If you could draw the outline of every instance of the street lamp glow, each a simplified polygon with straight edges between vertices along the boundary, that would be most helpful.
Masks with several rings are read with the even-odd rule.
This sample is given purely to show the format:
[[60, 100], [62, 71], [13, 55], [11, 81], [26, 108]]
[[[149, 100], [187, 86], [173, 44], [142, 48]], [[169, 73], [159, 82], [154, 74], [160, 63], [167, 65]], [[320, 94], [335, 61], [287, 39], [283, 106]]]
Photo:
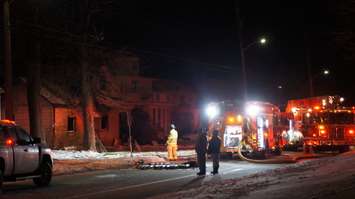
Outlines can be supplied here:
[[324, 70], [323, 73], [325, 75], [329, 75], [330, 71], [328, 70]]
[[261, 44], [265, 44], [267, 42], [266, 38], [261, 38], [260, 41]]
[[218, 106], [214, 104], [211, 104], [207, 106], [206, 111], [207, 116], [211, 119], [215, 117], [219, 114], [219, 110]]

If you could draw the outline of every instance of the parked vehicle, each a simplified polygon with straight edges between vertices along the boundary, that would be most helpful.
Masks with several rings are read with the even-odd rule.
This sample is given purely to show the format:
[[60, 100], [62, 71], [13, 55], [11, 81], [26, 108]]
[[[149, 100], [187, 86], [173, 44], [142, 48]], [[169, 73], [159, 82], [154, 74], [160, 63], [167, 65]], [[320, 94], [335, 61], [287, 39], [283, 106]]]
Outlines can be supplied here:
[[41, 140], [38, 138], [33, 138], [23, 129], [12, 121], [6, 120], [0, 120], [0, 190], [4, 181], [15, 181], [19, 180], [32, 179], [35, 184], [39, 186], [46, 186], [50, 184], [52, 176], [52, 172], [53, 162], [51, 156], [51, 150], [45, 146], [41, 144]]
[[294, 121], [295, 129], [299, 130], [303, 135], [304, 145], [306, 150], [312, 149], [316, 151], [335, 151], [344, 152], [349, 150], [350, 146], [355, 146], [355, 107], [345, 107], [341, 104], [345, 99], [338, 96], [323, 96], [321, 97], [317, 97], [295, 100], [290, 100], [287, 107], [286, 112], [292, 113], [293, 117], [291, 119]]

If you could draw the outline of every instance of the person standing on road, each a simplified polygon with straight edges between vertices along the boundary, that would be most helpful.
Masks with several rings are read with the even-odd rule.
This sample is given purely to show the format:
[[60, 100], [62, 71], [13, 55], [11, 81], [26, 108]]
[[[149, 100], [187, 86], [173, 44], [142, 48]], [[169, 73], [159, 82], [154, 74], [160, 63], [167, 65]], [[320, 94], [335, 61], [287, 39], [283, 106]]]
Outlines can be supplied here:
[[218, 130], [214, 130], [213, 133], [211, 140], [209, 142], [208, 149], [208, 153], [212, 155], [211, 156], [213, 161], [213, 171], [210, 173], [214, 175], [217, 174], [218, 174], [219, 165], [220, 157], [220, 152], [221, 140], [219, 137], [219, 132]]
[[176, 161], [177, 159], [177, 151], [178, 147], [177, 143], [178, 137], [178, 133], [174, 124], [171, 124], [171, 130], [170, 130], [168, 138], [166, 144], [167, 144], [168, 158], [169, 161]]
[[206, 173], [206, 159], [207, 145], [208, 143], [207, 138], [207, 134], [205, 130], [206, 129], [201, 129], [195, 146], [195, 150], [197, 154], [197, 160], [199, 168], [199, 173], [198, 171], [197, 175], [205, 175]]

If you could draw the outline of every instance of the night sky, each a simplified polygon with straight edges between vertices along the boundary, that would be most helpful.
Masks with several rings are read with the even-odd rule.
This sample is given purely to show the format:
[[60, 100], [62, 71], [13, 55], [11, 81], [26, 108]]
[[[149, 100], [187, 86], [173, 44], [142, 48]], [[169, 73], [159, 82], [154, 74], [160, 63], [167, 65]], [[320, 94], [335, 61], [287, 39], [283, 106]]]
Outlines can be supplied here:
[[[141, 59], [141, 71], [144, 75], [162, 78], [168, 78], [181, 81], [196, 88], [203, 101], [218, 99], [242, 99], [241, 69], [237, 21], [235, 0], [211, 1], [189, 1], [185, 0], [175, 1], [152, 1], [130, 0], [123, 1], [114, 0], [113, 8], [93, 20], [98, 30], [104, 32], [104, 40], [101, 45], [107, 45], [116, 49], [125, 49], [135, 52]], [[309, 46], [316, 95], [337, 94], [355, 102], [355, 96], [352, 91], [352, 76], [349, 72], [349, 67], [337, 62], [335, 54], [335, 0], [306, 0], [292, 1], [272, 0], [268, 1], [252, 0], [243, 0], [240, 7], [244, 25], [243, 35], [245, 45], [253, 42], [263, 36], [267, 37], [269, 43], [265, 46], [254, 45], [246, 53], [249, 99], [264, 100], [279, 104], [285, 104], [287, 99], [307, 97], [309, 93], [307, 81], [306, 46]], [[332, 72], [327, 78], [319, 74], [326, 68]], [[53, 5], [60, 4], [60, 1], [52, 1]]]
[[[144, 74], [181, 80], [198, 87], [203, 98], [241, 98], [241, 73], [237, 20], [234, 0], [221, 1], [128, 1], [119, 5], [120, 11], [107, 18], [103, 27], [106, 42], [111, 42], [117, 47], [123, 47], [135, 51], [141, 58], [142, 66]], [[269, 1], [249, 0], [243, 2], [241, 6], [242, 17], [244, 22], [244, 43], [248, 44], [256, 40], [261, 36], [266, 36], [269, 41], [267, 46], [254, 46], [246, 52], [249, 94], [251, 99], [267, 100], [277, 103], [285, 103], [287, 99], [304, 97], [308, 95], [307, 72], [305, 61], [305, 35], [307, 35], [311, 56], [312, 68], [315, 79], [316, 94], [347, 94], [344, 87], [336, 85], [336, 79], [343, 75], [335, 66], [335, 47], [332, 37], [333, 27], [335, 20], [332, 1], [317, 0], [311, 1], [289, 1], [275, 0]], [[331, 69], [332, 75], [326, 78], [319, 75], [323, 68]], [[284, 89], [277, 89], [280, 84]]]

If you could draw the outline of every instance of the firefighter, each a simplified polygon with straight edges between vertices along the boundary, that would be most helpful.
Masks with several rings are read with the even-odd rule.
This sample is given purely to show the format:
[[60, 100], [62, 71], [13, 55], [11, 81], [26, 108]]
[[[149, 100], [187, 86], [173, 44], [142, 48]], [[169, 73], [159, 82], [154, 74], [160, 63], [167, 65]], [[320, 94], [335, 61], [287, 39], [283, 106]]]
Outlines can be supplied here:
[[213, 171], [210, 173], [214, 175], [217, 174], [218, 174], [219, 164], [220, 156], [220, 152], [221, 140], [218, 135], [219, 135], [219, 131], [218, 130], [214, 130], [213, 133], [211, 140], [209, 142], [208, 149], [208, 153], [211, 154], [212, 159], [213, 163]]
[[178, 137], [178, 133], [174, 124], [171, 124], [171, 130], [170, 130], [168, 138], [166, 144], [167, 144], [168, 156], [169, 161], [176, 161], [177, 159], [177, 150], [178, 146], [177, 143]]
[[205, 129], [201, 129], [195, 146], [195, 150], [197, 154], [197, 161], [199, 168], [199, 173], [198, 171], [197, 175], [205, 175], [206, 173], [206, 159], [207, 145], [208, 143], [207, 138], [207, 134]]

